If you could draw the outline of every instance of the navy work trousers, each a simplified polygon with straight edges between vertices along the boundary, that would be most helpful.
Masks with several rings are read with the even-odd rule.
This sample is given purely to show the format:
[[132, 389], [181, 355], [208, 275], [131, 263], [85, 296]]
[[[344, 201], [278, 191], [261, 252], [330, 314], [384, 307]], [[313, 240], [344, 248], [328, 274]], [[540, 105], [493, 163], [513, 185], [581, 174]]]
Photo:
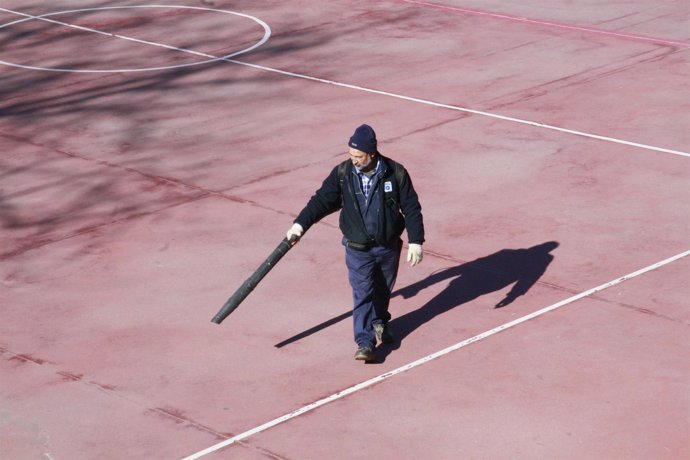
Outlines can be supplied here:
[[402, 245], [402, 240], [396, 247], [391, 248], [380, 246], [375, 246], [365, 252], [346, 247], [346, 265], [348, 269], [348, 274], [353, 293], [353, 315], [354, 339], [358, 346], [366, 346], [373, 349], [375, 345], [375, 337], [373, 329], [373, 325], [377, 323], [385, 324], [390, 320], [391, 316], [388, 311], [391, 295], [397, 276]]

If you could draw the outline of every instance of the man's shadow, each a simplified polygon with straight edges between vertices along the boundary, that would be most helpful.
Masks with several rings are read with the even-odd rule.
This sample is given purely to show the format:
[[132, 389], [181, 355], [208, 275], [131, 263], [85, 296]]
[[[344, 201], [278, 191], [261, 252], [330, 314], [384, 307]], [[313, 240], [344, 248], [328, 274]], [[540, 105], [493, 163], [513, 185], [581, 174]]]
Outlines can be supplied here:
[[[393, 350], [398, 348], [403, 340], [415, 330], [437, 316], [483, 295], [505, 288], [515, 282], [513, 287], [495, 307], [503, 308], [528, 291], [544, 273], [554, 257], [549, 253], [560, 245], [554, 240], [525, 249], [504, 249], [488, 256], [437, 272], [422, 280], [393, 292], [392, 297], [401, 296], [405, 298], [413, 297], [422, 290], [449, 279], [451, 280], [445, 289], [420, 308], [390, 321], [391, 332], [395, 335], [395, 343], [381, 346], [379, 363]], [[352, 312], [348, 311], [326, 321], [275, 345], [279, 348], [301, 339], [352, 316]]]
[[554, 258], [550, 253], [560, 245], [554, 241], [550, 241], [525, 249], [504, 249], [495, 253], [458, 266], [445, 269], [434, 273], [427, 278], [398, 290], [393, 293], [393, 297], [399, 295], [405, 298], [413, 297], [424, 289], [450, 279], [447, 287], [420, 308], [392, 320], [389, 325], [396, 339], [393, 344], [381, 346], [382, 358], [393, 350], [398, 348], [403, 340], [415, 330], [436, 317], [458, 306], [469, 302], [483, 295], [503, 289], [514, 283], [514, 285], [501, 301], [496, 304], [494, 308], [503, 308], [525, 293], [538, 281]]

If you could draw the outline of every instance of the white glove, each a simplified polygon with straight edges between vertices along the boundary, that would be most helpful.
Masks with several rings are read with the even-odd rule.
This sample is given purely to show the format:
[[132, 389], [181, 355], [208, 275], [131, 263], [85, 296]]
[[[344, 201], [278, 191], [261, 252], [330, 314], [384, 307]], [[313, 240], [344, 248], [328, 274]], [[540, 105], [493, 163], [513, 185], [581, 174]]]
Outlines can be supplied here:
[[286, 236], [286, 237], [289, 241], [294, 235], [298, 238], [302, 237], [303, 232], [303, 228], [300, 224], [296, 223], [294, 223], [291, 228], [287, 231]]
[[408, 248], [407, 257], [407, 262], [409, 262], [411, 267], [413, 267], [421, 262], [423, 258], [423, 253], [422, 244], [410, 243]]

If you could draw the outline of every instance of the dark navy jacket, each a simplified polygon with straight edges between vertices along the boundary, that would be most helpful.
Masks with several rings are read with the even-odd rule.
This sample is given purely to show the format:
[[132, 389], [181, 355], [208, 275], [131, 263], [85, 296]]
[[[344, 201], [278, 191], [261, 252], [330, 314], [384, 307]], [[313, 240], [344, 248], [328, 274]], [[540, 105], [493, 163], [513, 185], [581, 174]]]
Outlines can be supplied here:
[[378, 220], [378, 225], [369, 225], [369, 228], [378, 227], [375, 235], [369, 234], [360, 210], [360, 203], [355, 192], [361, 190], [357, 177], [353, 172], [353, 164], [347, 159], [341, 190], [341, 181], [338, 165], [334, 168], [300, 213], [295, 221], [303, 227], [305, 231], [322, 218], [340, 209], [340, 228], [345, 238], [349, 241], [362, 244], [377, 244], [390, 247], [396, 245], [402, 233], [406, 228], [409, 243], [423, 244], [424, 240], [424, 229], [420, 203], [408, 173], [403, 167], [402, 179], [399, 184], [395, 176], [395, 162], [379, 154], [377, 157], [381, 164], [378, 178], [369, 193], [370, 206]]

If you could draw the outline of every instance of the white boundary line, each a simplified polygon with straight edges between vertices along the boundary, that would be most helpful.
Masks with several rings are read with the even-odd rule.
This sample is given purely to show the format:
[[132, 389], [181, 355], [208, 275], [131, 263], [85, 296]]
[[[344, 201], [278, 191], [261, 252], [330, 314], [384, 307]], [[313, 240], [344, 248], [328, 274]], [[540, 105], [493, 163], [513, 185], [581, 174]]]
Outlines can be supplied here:
[[[6, 9], [0, 7], [0, 11], [6, 12], [24, 17], [25, 18], [0, 25], [0, 29], [31, 20], [38, 20], [86, 32], [113, 37], [137, 43], [159, 47], [170, 50], [183, 52], [207, 58], [206, 60], [177, 65], [134, 69], [109, 69], [105, 70], [93, 69], [88, 70], [55, 68], [23, 65], [1, 60], [0, 64], [24, 69], [54, 72], [79, 73], [115, 73], [138, 72], [174, 69], [200, 65], [223, 60], [249, 52], [263, 45], [269, 38], [271, 34], [271, 29], [265, 22], [255, 17], [245, 14], [227, 10], [200, 7], [171, 5], [132, 5], [128, 6], [119, 6], [86, 8], [48, 13], [37, 16]], [[223, 13], [251, 19], [262, 27], [264, 31], [264, 35], [257, 43], [242, 50], [220, 57], [215, 56], [205, 53], [126, 36], [107, 32], [50, 19], [47, 17], [60, 15], [93, 11], [128, 9], [133, 8], [158, 8], [199, 10]]]
[[625, 145], [654, 151], [682, 156], [690, 158], [690, 152], [676, 150], [653, 146], [585, 132], [558, 127], [553, 125], [506, 116], [496, 114], [432, 101], [369, 88], [310, 76], [248, 63], [231, 59], [222, 59], [225, 61], [257, 69], [289, 76], [346, 88], [399, 99], [431, 106], [453, 110], [497, 119], [547, 129], [593, 139]]
[[[190, 53], [210, 58], [211, 61], [223, 61], [260, 70], [335, 86], [379, 95], [436, 107], [527, 125], [583, 137], [664, 153], [690, 158], [690, 152], [665, 148], [569, 129], [543, 123], [476, 110], [393, 93], [351, 84], [343, 83], [334, 81], [249, 63], [229, 58], [236, 54], [220, 57], [153, 42], [144, 42], [149, 44], [183, 52]], [[52, 22], [60, 22], [47, 19], [43, 16], [32, 16], [0, 8], [0, 10], [31, 17], [28, 19], [37, 19]], [[26, 67], [0, 61], [0, 63], [36, 70], [58, 70], [50, 69]], [[271, 29], [257, 18], [249, 17], [259, 22], [269, 34]], [[266, 41], [269, 37], [265, 35], [261, 42], [249, 49], [255, 48]], [[141, 7], [172, 7], [164, 5], [142, 5]], [[135, 39], [119, 35], [112, 35], [119, 38], [137, 41]], [[161, 70], [160, 69], [136, 69], [137, 71], [150, 70]], [[88, 29], [93, 32], [103, 34], [104, 32]], [[71, 26], [65, 22], [60, 25]], [[200, 63], [194, 63], [186, 65], [196, 65]], [[224, 10], [208, 10], [213, 11], [226, 11]], [[113, 9], [122, 7], [109, 7]], [[9, 24], [4, 24], [1, 28]]]
[[502, 325], [470, 338], [417, 360], [393, 370], [377, 376], [302, 407], [298, 409], [210, 447], [184, 458], [183, 460], [194, 460], [216, 451], [287, 421], [312, 410], [371, 386], [455, 351], [459, 349], [540, 316], [581, 299], [599, 292], [690, 255], [690, 250], [684, 252], [661, 261], [581, 293]]
[[[441, 357], [459, 349], [540, 316], [581, 299], [594, 294], [690, 255], [690, 250], [684, 252], [566, 299], [448, 347], [388, 372], [380, 375], [314, 402], [266, 423], [184, 458], [183, 460], [194, 460], [223, 448], [322, 406]], [[219, 58], [214, 56], [152, 42], [146, 42], [119, 35], [107, 34], [116, 37], [190, 53], [196, 54], [261, 70], [337, 86], [434, 106], [543, 128], [576, 135], [660, 152], [690, 157], [690, 153], [657, 147], [558, 127], [541, 123], [470, 109], [358, 86], [280, 70], [230, 59], [226, 57]], [[1, 8], [0, 10], [72, 27], [79, 27], [56, 21], [48, 20], [43, 17], [26, 15]], [[81, 28], [92, 32], [105, 34], [96, 30]]]

